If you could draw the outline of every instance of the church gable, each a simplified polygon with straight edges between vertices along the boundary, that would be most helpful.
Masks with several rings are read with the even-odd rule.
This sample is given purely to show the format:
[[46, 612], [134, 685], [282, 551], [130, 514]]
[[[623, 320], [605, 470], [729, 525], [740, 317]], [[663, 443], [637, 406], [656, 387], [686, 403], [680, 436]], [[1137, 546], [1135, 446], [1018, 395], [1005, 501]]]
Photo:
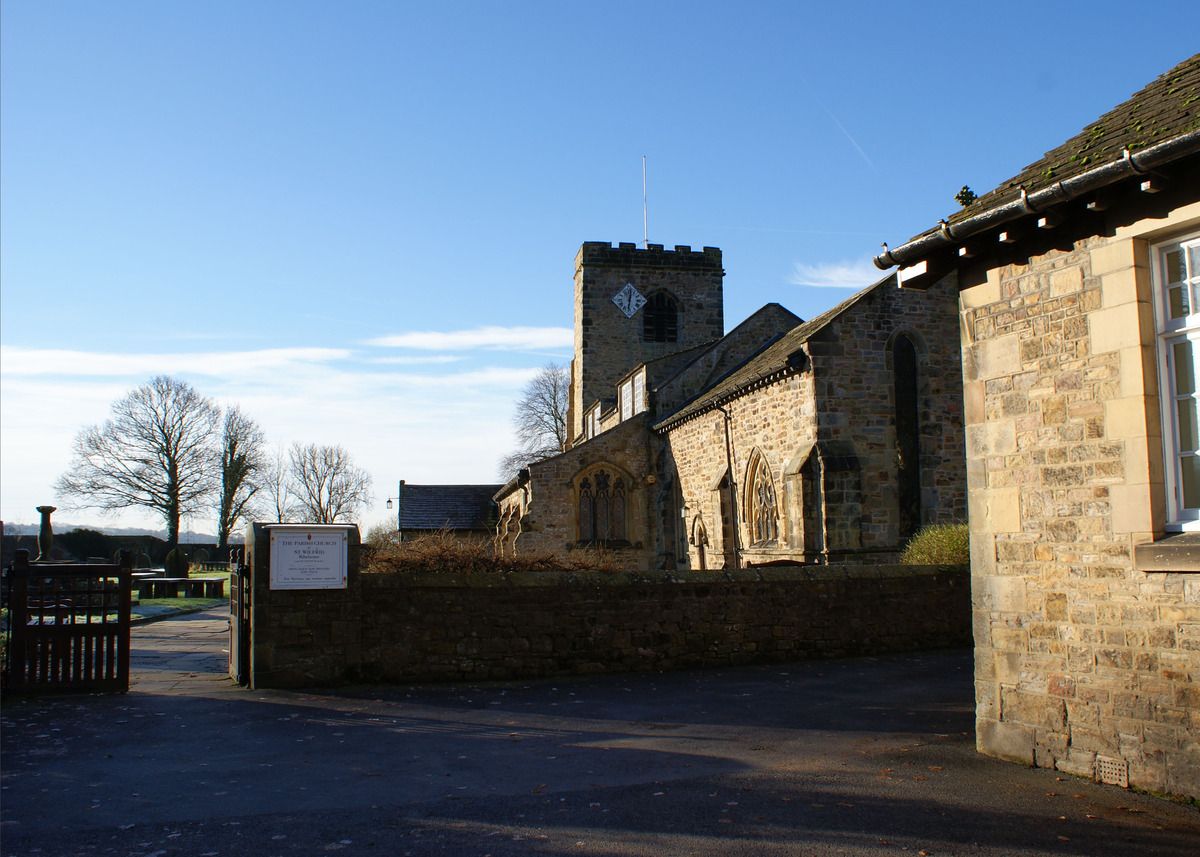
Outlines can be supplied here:
[[[923, 294], [900, 291], [888, 277], [806, 324], [801, 323], [654, 426], [666, 439], [686, 516], [703, 515], [710, 541], [722, 543], [720, 551], [708, 547], [704, 562], [743, 564], [788, 559], [814, 560], [864, 553], [892, 556], [917, 525], [965, 517], [965, 483], [955, 291], [951, 285]], [[702, 560], [694, 545], [676, 559], [693, 567]], [[726, 496], [713, 487], [713, 474], [731, 474]]]
[[500, 544], [503, 554], [561, 554], [584, 548], [602, 548], [615, 554], [628, 568], [647, 570], [657, 567], [659, 527], [652, 510], [658, 499], [656, 459], [660, 443], [650, 430], [646, 414], [641, 414], [555, 457], [531, 464], [497, 496], [504, 533]]

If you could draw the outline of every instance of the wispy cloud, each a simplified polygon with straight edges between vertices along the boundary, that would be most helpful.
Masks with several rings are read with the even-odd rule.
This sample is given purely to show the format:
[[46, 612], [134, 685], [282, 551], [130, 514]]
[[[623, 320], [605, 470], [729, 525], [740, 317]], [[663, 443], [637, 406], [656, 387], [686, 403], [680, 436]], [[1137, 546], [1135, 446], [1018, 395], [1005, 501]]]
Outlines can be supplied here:
[[242, 375], [256, 371], [277, 370], [298, 364], [320, 364], [348, 358], [352, 352], [342, 349], [320, 348], [287, 348], [250, 351], [185, 353], [146, 353], [136, 354], [82, 352], [70, 350], [32, 349], [16, 346], [0, 346], [0, 359], [5, 376], [133, 376], [167, 374]]
[[810, 265], [797, 262], [794, 266], [794, 273], [787, 279], [790, 283], [800, 286], [861, 289], [877, 281], [881, 274], [868, 259], [853, 262], [829, 263]]
[[457, 355], [413, 355], [411, 356], [401, 356], [370, 358], [364, 361], [373, 365], [438, 365], [459, 362], [467, 358]]
[[454, 351], [488, 349], [497, 350], [537, 350], [571, 348], [573, 343], [573, 332], [571, 328], [561, 327], [513, 327], [485, 326], [469, 330], [451, 331], [426, 331], [405, 333], [375, 338], [367, 341], [368, 345], [383, 347]]

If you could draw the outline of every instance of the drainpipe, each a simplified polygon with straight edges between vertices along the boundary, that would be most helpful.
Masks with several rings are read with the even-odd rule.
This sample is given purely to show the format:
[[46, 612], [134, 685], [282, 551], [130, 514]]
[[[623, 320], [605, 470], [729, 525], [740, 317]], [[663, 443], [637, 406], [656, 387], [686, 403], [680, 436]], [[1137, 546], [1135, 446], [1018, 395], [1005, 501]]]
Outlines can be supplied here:
[[716, 405], [715, 409], [721, 412], [724, 418], [724, 427], [727, 464], [727, 470], [730, 486], [731, 525], [732, 529], [733, 551], [736, 568], [741, 569], [740, 527], [738, 511], [739, 507], [735, 471], [735, 463], [730, 430], [731, 418], [727, 410], [721, 405]]

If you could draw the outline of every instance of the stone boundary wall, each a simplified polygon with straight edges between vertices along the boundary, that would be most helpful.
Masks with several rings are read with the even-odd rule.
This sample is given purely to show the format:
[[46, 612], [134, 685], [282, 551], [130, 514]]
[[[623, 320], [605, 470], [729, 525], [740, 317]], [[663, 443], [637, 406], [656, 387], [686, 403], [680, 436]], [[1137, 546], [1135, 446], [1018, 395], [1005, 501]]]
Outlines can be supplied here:
[[364, 682], [401, 683], [498, 680], [584, 674], [650, 671], [851, 656], [970, 645], [970, 582], [967, 567], [851, 566], [791, 567], [691, 574], [684, 580], [644, 573], [412, 574], [358, 574], [341, 593], [255, 592], [261, 597], [282, 597], [286, 605], [257, 605], [273, 621], [254, 630], [254, 649], [264, 668], [255, 670], [255, 687], [295, 687]]

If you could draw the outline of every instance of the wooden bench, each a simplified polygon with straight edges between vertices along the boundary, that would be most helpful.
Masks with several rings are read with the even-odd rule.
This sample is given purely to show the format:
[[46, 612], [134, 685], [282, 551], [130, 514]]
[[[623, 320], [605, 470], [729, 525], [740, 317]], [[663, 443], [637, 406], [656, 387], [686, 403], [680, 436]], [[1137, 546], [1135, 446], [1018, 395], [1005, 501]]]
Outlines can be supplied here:
[[220, 562], [213, 561], [211, 562], [192, 563], [192, 571], [208, 572], [227, 573], [230, 569], [230, 561]]
[[166, 578], [145, 578], [137, 582], [139, 599], [146, 598], [168, 598], [189, 597], [222, 598], [225, 593], [224, 589], [227, 576], [214, 577]]

